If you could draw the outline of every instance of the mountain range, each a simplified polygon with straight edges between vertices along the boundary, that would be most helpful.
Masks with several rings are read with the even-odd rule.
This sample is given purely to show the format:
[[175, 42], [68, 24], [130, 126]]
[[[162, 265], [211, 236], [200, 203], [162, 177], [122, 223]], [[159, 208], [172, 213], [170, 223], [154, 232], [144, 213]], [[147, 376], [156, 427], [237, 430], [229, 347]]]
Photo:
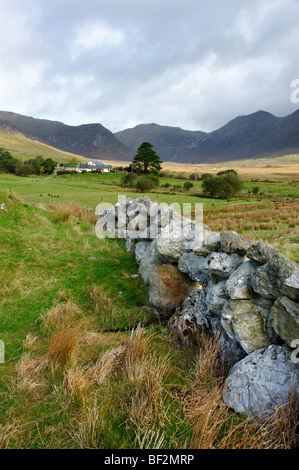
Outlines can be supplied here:
[[180, 163], [213, 163], [250, 158], [273, 157], [295, 153], [299, 153], [299, 109], [286, 117], [277, 117], [265, 111], [258, 111], [252, 114], [235, 118], [219, 129], [212, 132], [194, 131], [185, 130], [178, 127], [163, 126], [156, 124], [142, 124], [133, 128], [113, 133], [100, 124], [86, 124], [78, 126], [69, 126], [60, 122], [33, 118], [6, 111], [0, 111], [0, 129], [4, 132], [23, 135], [28, 138], [50, 145], [61, 150], [96, 159], [124, 161], [131, 161], [141, 143], [145, 141], [152, 143], [156, 152], [160, 157], [162, 161], [170, 161]]

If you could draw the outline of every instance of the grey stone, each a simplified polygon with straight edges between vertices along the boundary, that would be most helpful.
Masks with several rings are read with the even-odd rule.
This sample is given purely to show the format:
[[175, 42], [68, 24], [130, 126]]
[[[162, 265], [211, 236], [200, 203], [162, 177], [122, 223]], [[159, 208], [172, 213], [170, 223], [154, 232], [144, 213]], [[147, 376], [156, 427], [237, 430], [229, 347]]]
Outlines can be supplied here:
[[194, 292], [177, 308], [170, 324], [171, 329], [188, 345], [193, 345], [196, 341], [198, 332], [202, 330], [202, 328], [209, 329], [210, 325], [206, 315], [208, 309], [205, 290], [201, 289]]
[[252, 242], [246, 238], [240, 235], [233, 231], [229, 231], [221, 233], [220, 239], [221, 249], [223, 252], [230, 253], [236, 253], [241, 255], [245, 255], [246, 254], [248, 249], [252, 244]]
[[246, 261], [239, 266], [231, 275], [228, 279], [226, 283], [226, 287], [229, 297], [233, 300], [244, 300], [253, 298], [253, 290], [250, 284], [251, 277], [252, 273], [256, 271], [257, 266], [254, 262], [250, 261]]
[[160, 255], [161, 254], [157, 252], [156, 247], [156, 240], [154, 240], [149, 247], [145, 255], [141, 260], [139, 266], [139, 273], [145, 283], [148, 283], [149, 279], [150, 272], [156, 267], [169, 262], [168, 258], [164, 256]]
[[176, 266], [172, 264], [166, 264], [155, 267], [149, 274], [149, 300], [156, 308], [170, 309], [174, 309], [181, 305], [190, 294], [200, 288], [200, 286], [196, 281], [192, 281], [188, 276], [180, 272]]
[[279, 250], [278, 250], [271, 245], [264, 242], [258, 242], [260, 243], [253, 244], [248, 248], [247, 253], [246, 252], [248, 258], [254, 261], [260, 265], [262, 265], [266, 263], [271, 260], [274, 255], [279, 254]]
[[252, 301], [246, 300], [229, 300], [223, 307], [221, 318], [222, 325], [229, 337], [237, 341], [248, 354], [254, 351], [254, 350], [269, 346], [271, 343], [271, 339], [265, 326], [264, 317], [269, 313]]
[[293, 294], [292, 298], [299, 298], [299, 271], [297, 271], [293, 274], [287, 280], [286, 278], [285, 285], [289, 291], [287, 292], [292, 292]]
[[135, 255], [136, 263], [139, 264], [146, 254], [150, 246], [151, 246], [151, 242], [147, 241], [142, 241], [137, 243], [136, 244], [135, 251]]
[[291, 347], [293, 340], [299, 339], [299, 304], [293, 301], [286, 297], [282, 297], [277, 299], [272, 308], [271, 313], [272, 322], [274, 329], [279, 336]]
[[219, 251], [220, 247], [220, 233], [215, 232], [217, 233], [212, 233], [209, 237], [205, 239], [199, 244], [194, 246], [193, 249], [194, 253], [201, 256], [206, 256], [212, 252], [216, 252]]
[[208, 270], [204, 269], [205, 262], [205, 258], [198, 256], [193, 252], [183, 254], [178, 261], [178, 267], [181, 272], [188, 274], [191, 279], [199, 282], [199, 284], [205, 287], [211, 284], [212, 281], [211, 274]]
[[285, 405], [289, 400], [293, 386], [299, 394], [299, 369], [298, 364], [292, 364], [290, 357], [290, 350], [285, 346], [272, 345], [265, 349], [260, 349], [255, 351], [234, 365], [226, 381], [223, 392], [223, 396], [224, 402], [238, 413], [243, 413], [253, 419], [260, 415], [266, 418], [267, 414], [271, 415], [277, 406]]
[[127, 239], [125, 245], [127, 252], [133, 254], [131, 253], [135, 253], [135, 250], [136, 244], [135, 240], [129, 239]]
[[251, 284], [254, 291], [260, 295], [270, 299], [274, 299], [285, 295], [293, 299], [297, 299], [298, 295], [294, 289], [286, 285], [284, 282], [298, 270], [298, 264], [283, 255], [279, 253], [273, 255], [271, 260], [262, 266], [258, 267], [251, 277]]
[[205, 269], [209, 270], [212, 273], [222, 278], [228, 278], [236, 268], [242, 264], [244, 260], [244, 257], [234, 253], [233, 254], [221, 253], [211, 253], [205, 260]]
[[209, 315], [214, 315], [221, 316], [222, 310], [224, 305], [229, 299], [227, 295], [226, 286], [226, 281], [221, 281], [208, 289], [207, 292], [207, 301], [209, 309]]
[[214, 336], [219, 343], [219, 355], [222, 362], [236, 363], [245, 357], [246, 353], [242, 347], [233, 339], [228, 336], [226, 332], [222, 326], [221, 321], [219, 317], [215, 317], [209, 319], [211, 330]]

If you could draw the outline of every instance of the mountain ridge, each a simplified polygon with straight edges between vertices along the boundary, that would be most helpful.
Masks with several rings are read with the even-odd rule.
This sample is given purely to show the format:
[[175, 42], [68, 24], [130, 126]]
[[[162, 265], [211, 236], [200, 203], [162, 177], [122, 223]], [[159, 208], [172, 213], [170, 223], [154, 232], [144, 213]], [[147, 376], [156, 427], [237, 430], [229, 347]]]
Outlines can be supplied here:
[[54, 121], [25, 116], [8, 111], [0, 111], [0, 129], [4, 132], [23, 135], [27, 138], [44, 143], [60, 150], [84, 156], [88, 158], [131, 162], [142, 142], [147, 141], [151, 142], [162, 161], [181, 163], [215, 163], [252, 158], [273, 157], [285, 155], [292, 153], [299, 153], [299, 109], [284, 117], [278, 117], [266, 111], [260, 110], [248, 115], [237, 116], [221, 127], [211, 132], [185, 130], [179, 127], [163, 126], [155, 123], [143, 124], [114, 133], [99, 123], [84, 124], [77, 126], [71, 126], [58, 121]]
[[[171, 156], [171, 143], [167, 141], [167, 131], [170, 127], [153, 124], [138, 125], [134, 128], [115, 133], [117, 138], [130, 148], [133, 153], [143, 140], [149, 140], [154, 146], [157, 153], [163, 161], [173, 161], [179, 163], [214, 163], [251, 158], [260, 158], [268, 156], [279, 156], [290, 153], [299, 153], [299, 109], [291, 114], [284, 117], [278, 117], [266, 111], [260, 110], [252, 114], [239, 116], [233, 119], [223, 126], [213, 132], [187, 131], [180, 128], [170, 128], [179, 129], [181, 134], [188, 138], [188, 145], [181, 138], [176, 148], [176, 155]], [[161, 134], [157, 137], [157, 128]]]
[[39, 141], [64, 151], [85, 156], [88, 158], [131, 161], [132, 157], [129, 150], [115, 137], [111, 131], [107, 129], [99, 123], [89, 124], [84, 124], [77, 126], [71, 126], [58, 121], [53, 121], [45, 119], [41, 119], [25, 116], [15, 113], [4, 111], [0, 111], [0, 125], [10, 125], [28, 138]]

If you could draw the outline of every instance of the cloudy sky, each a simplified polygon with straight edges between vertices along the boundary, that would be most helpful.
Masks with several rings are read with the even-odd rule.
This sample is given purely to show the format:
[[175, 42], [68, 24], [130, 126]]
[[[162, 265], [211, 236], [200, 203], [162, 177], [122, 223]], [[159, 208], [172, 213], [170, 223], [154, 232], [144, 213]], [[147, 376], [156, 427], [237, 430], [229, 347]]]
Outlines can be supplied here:
[[299, 105], [291, 101], [291, 82], [299, 77], [299, 0], [0, 0], [0, 109], [46, 119], [57, 120], [73, 125], [98, 121], [113, 132], [144, 123], [155, 122], [162, 125], [177, 126], [185, 129], [210, 131], [218, 128], [238, 115], [247, 114], [263, 109], [282, 117], [296, 110]]

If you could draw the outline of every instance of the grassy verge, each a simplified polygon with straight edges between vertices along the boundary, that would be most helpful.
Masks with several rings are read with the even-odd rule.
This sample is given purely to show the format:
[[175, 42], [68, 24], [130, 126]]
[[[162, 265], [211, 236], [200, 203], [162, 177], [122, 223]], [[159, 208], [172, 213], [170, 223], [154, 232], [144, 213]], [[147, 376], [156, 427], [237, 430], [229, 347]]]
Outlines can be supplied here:
[[[216, 341], [202, 334], [200, 349], [190, 350], [179, 344], [171, 335], [166, 325], [159, 324], [154, 313], [147, 309], [148, 291], [141, 279], [131, 278], [138, 270], [133, 255], [127, 253], [122, 241], [96, 238], [94, 231], [94, 218], [86, 206], [78, 205], [78, 199], [86, 192], [83, 187], [79, 190], [60, 182], [59, 191], [68, 197], [68, 203], [56, 205], [48, 210], [28, 204], [34, 184], [52, 184], [52, 180], [42, 179], [37, 182], [19, 178], [15, 182], [20, 185], [23, 201], [10, 190], [0, 192], [0, 201], [6, 204], [8, 211], [0, 210], [1, 239], [0, 308], [0, 339], [5, 342], [6, 361], [0, 368], [0, 448], [7, 448], [234, 448], [284, 448], [294, 446], [294, 423], [286, 411], [280, 415], [272, 426], [261, 430], [241, 416], [233, 414], [221, 401], [221, 390], [229, 365], [224, 369], [218, 360]], [[217, 227], [223, 214], [223, 227], [228, 223], [225, 202], [211, 201], [210, 221]], [[291, 222], [285, 218], [282, 225], [288, 226]], [[293, 209], [285, 207], [285, 216]], [[258, 233], [258, 229], [252, 228], [252, 236]]]

